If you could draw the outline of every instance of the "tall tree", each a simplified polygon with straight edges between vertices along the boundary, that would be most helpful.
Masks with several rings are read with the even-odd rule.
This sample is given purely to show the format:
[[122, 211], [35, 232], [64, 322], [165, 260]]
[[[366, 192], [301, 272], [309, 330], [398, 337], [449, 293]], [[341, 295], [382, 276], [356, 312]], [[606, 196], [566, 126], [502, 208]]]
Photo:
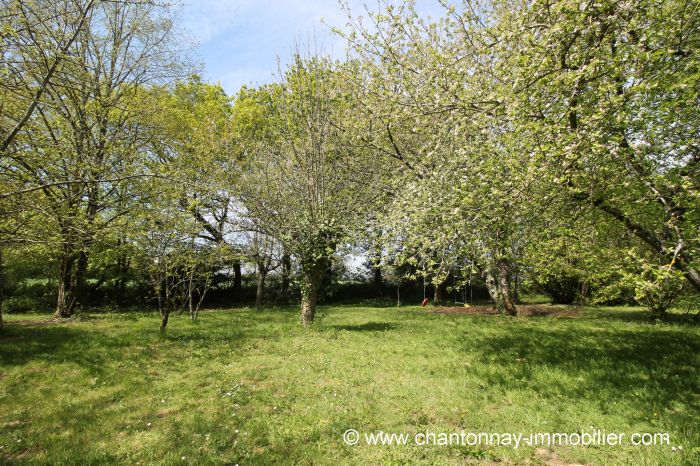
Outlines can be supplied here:
[[75, 307], [84, 297], [90, 250], [96, 240], [105, 236], [104, 230], [116, 224], [115, 220], [128, 212], [128, 204], [121, 201], [131, 196], [125, 185], [135, 178], [147, 174], [143, 136], [141, 116], [151, 110], [143, 106], [140, 97], [145, 85], [167, 79], [178, 72], [178, 60], [174, 55], [172, 22], [168, 19], [169, 11], [154, 3], [135, 0], [119, 2], [101, 2], [93, 8], [67, 51], [71, 58], [62, 62], [61, 70], [48, 83], [32, 117], [20, 142], [14, 141], [19, 148], [3, 160], [3, 172], [21, 182], [40, 186], [49, 221], [55, 225], [55, 233], [51, 239], [59, 244], [60, 266], [56, 316], [71, 316]]
[[497, 30], [481, 19], [489, 14], [488, 9], [465, 8], [469, 15], [454, 17], [454, 9], [446, 8], [446, 16], [435, 23], [420, 18], [412, 1], [388, 6], [384, 12], [370, 15], [371, 28], [349, 15], [353, 29], [345, 36], [361, 59], [361, 72], [356, 74], [355, 85], [362, 115], [356, 119], [365, 127], [363, 142], [385, 156], [394, 169], [395, 179], [387, 185], [396, 195], [386, 218], [387, 229], [402, 252], [397, 258], [406, 260], [424, 275], [430, 275], [438, 290], [442, 287], [452, 262], [463, 262], [466, 257], [482, 271], [490, 293], [500, 311], [516, 314], [512, 277], [520, 232], [519, 225], [527, 215], [521, 187], [527, 189], [537, 174], [526, 169], [529, 162], [528, 154], [520, 151], [502, 98], [503, 88]]
[[372, 209], [376, 174], [372, 167], [363, 163], [364, 152], [354, 146], [349, 133], [343, 130], [343, 116], [351, 103], [335, 65], [323, 57], [302, 58], [298, 54], [283, 75], [280, 83], [266, 87], [257, 99], [269, 120], [264, 138], [256, 145], [244, 178], [243, 201], [254, 228], [281, 242], [285, 249], [296, 258], [302, 272], [301, 320], [303, 324], [310, 324], [315, 318], [317, 296], [322, 276], [338, 246], [349, 238], [362, 226]]
[[700, 69], [700, 16], [695, 2], [684, 0], [663, 1], [629, 0], [597, 3], [562, 0], [555, 2], [536, 2], [501, 15], [501, 21], [508, 24], [504, 37], [510, 44], [509, 66], [514, 70], [512, 92], [508, 97], [518, 132], [536, 152], [554, 191], [583, 205], [601, 212], [636, 236], [656, 258], [652, 264], [638, 256], [656, 271], [657, 285], [662, 287], [676, 271], [683, 275], [690, 286], [700, 292], [700, 238], [697, 227], [700, 222]]

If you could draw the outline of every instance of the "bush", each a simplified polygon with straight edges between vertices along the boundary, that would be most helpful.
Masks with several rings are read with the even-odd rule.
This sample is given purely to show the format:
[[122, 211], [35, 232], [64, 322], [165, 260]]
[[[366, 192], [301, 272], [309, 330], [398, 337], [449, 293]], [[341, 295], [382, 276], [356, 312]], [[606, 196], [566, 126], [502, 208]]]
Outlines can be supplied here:
[[548, 275], [542, 278], [539, 283], [541, 288], [551, 299], [553, 304], [573, 304], [579, 297], [581, 286], [581, 281], [578, 275], [571, 274], [567, 275]]
[[3, 302], [3, 311], [9, 314], [12, 313], [19, 313], [33, 311], [43, 308], [42, 300], [38, 298], [29, 296], [14, 296], [10, 297], [6, 297]]

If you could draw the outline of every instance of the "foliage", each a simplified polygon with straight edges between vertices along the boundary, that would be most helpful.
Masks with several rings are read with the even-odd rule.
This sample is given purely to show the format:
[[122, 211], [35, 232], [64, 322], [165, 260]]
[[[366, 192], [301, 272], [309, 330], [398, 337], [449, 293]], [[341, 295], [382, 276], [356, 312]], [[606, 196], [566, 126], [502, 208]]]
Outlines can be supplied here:
[[[281, 83], [268, 86], [251, 95], [245, 91], [236, 104], [244, 108], [238, 114], [247, 117], [238, 128], [250, 130], [244, 144], [251, 155], [242, 182], [242, 200], [253, 229], [278, 240], [287, 252], [295, 256], [302, 272], [302, 321], [309, 324], [314, 318], [315, 301], [323, 272], [340, 243], [349, 239], [363, 226], [377, 189], [373, 169], [364, 163], [363, 153], [354, 148], [343, 130], [343, 115], [350, 105], [349, 95], [341, 84], [342, 77], [327, 58], [317, 57], [305, 59], [296, 54], [293, 64], [283, 73]], [[250, 115], [265, 115], [265, 122], [261, 125], [248, 124]], [[263, 133], [261, 140], [255, 137]]]
[[[624, 302], [635, 297], [656, 315], [674, 303], [684, 278], [686, 294], [700, 291], [699, 80], [700, 19], [689, 1], [619, 0], [590, 3], [567, 0], [523, 2], [504, 1], [445, 3], [438, 18], [421, 17], [414, 1], [382, 3], [363, 20], [341, 2], [348, 16], [347, 29], [335, 31], [348, 40], [349, 52], [345, 61], [296, 53], [273, 84], [242, 88], [233, 98], [189, 69], [169, 6], [158, 2], [81, 0], [51, 2], [6, 0], [0, 18], [0, 246], [15, 248], [7, 262], [8, 286], [35, 278], [52, 284], [59, 318], [96, 302], [110, 288], [113, 302], [123, 304], [129, 283], [137, 294], [172, 277], [178, 290], [188, 282], [191, 313], [196, 317], [193, 288], [207, 290], [212, 279], [233, 272], [233, 289], [240, 298], [241, 270], [256, 269], [260, 306], [269, 278], [287, 295], [293, 277], [302, 291], [302, 322], [313, 321], [316, 298], [324, 284], [332, 283], [340, 251], [361, 245], [372, 260], [375, 285], [423, 279], [438, 292], [478, 274], [499, 311], [514, 315], [523, 288], [544, 289], [558, 302]], [[23, 253], [44, 264], [27, 276], [13, 256]]]

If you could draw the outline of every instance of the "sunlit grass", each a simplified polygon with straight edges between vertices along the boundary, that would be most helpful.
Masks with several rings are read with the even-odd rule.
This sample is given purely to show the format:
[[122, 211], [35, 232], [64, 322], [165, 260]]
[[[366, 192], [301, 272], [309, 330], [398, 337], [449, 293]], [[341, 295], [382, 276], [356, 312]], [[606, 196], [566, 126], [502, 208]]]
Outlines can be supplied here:
[[[184, 316], [172, 318], [167, 334], [160, 336], [156, 314], [93, 314], [80, 321], [63, 324], [25, 324], [27, 319], [42, 320], [48, 316], [8, 316], [6, 330], [0, 340], [0, 461], [45, 464], [387, 464], [478, 464], [484, 462], [548, 464], [691, 464], [700, 462], [698, 425], [700, 330], [691, 324], [648, 322], [643, 311], [632, 309], [587, 310], [575, 318], [534, 317], [524, 318], [428, 314], [419, 308], [322, 307], [320, 318], [310, 329], [301, 328], [294, 309], [204, 311], [194, 325]], [[478, 431], [493, 432], [582, 432], [592, 427], [610, 432], [669, 432], [672, 445], [649, 447], [554, 447], [550, 449], [458, 446], [347, 446], [341, 436], [349, 428], [364, 432]]]

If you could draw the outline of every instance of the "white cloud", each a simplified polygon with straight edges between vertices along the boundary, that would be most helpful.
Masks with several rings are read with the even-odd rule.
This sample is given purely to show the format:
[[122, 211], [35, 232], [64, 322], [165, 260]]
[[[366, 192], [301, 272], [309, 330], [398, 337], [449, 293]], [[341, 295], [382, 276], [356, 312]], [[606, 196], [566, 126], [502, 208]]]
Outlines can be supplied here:
[[[270, 82], [277, 69], [277, 56], [285, 63], [294, 50], [295, 43], [317, 45], [322, 45], [322, 50], [338, 58], [343, 56], [345, 48], [344, 40], [330, 32], [327, 25], [344, 27], [348, 19], [336, 0], [180, 0], [184, 3], [180, 18], [182, 26], [199, 45], [201, 57], [206, 65], [206, 76], [215, 81], [219, 81], [229, 93], [235, 93], [242, 84]], [[379, 2], [375, 0], [350, 0], [351, 9], [354, 15], [365, 15], [365, 2], [372, 9], [376, 9]], [[435, 16], [440, 10], [437, 0], [418, 0], [419, 11]]]
[[250, 13], [250, 9], [257, 3], [253, 0], [184, 0], [182, 13], [183, 25], [200, 43], [209, 41], [230, 27]]

